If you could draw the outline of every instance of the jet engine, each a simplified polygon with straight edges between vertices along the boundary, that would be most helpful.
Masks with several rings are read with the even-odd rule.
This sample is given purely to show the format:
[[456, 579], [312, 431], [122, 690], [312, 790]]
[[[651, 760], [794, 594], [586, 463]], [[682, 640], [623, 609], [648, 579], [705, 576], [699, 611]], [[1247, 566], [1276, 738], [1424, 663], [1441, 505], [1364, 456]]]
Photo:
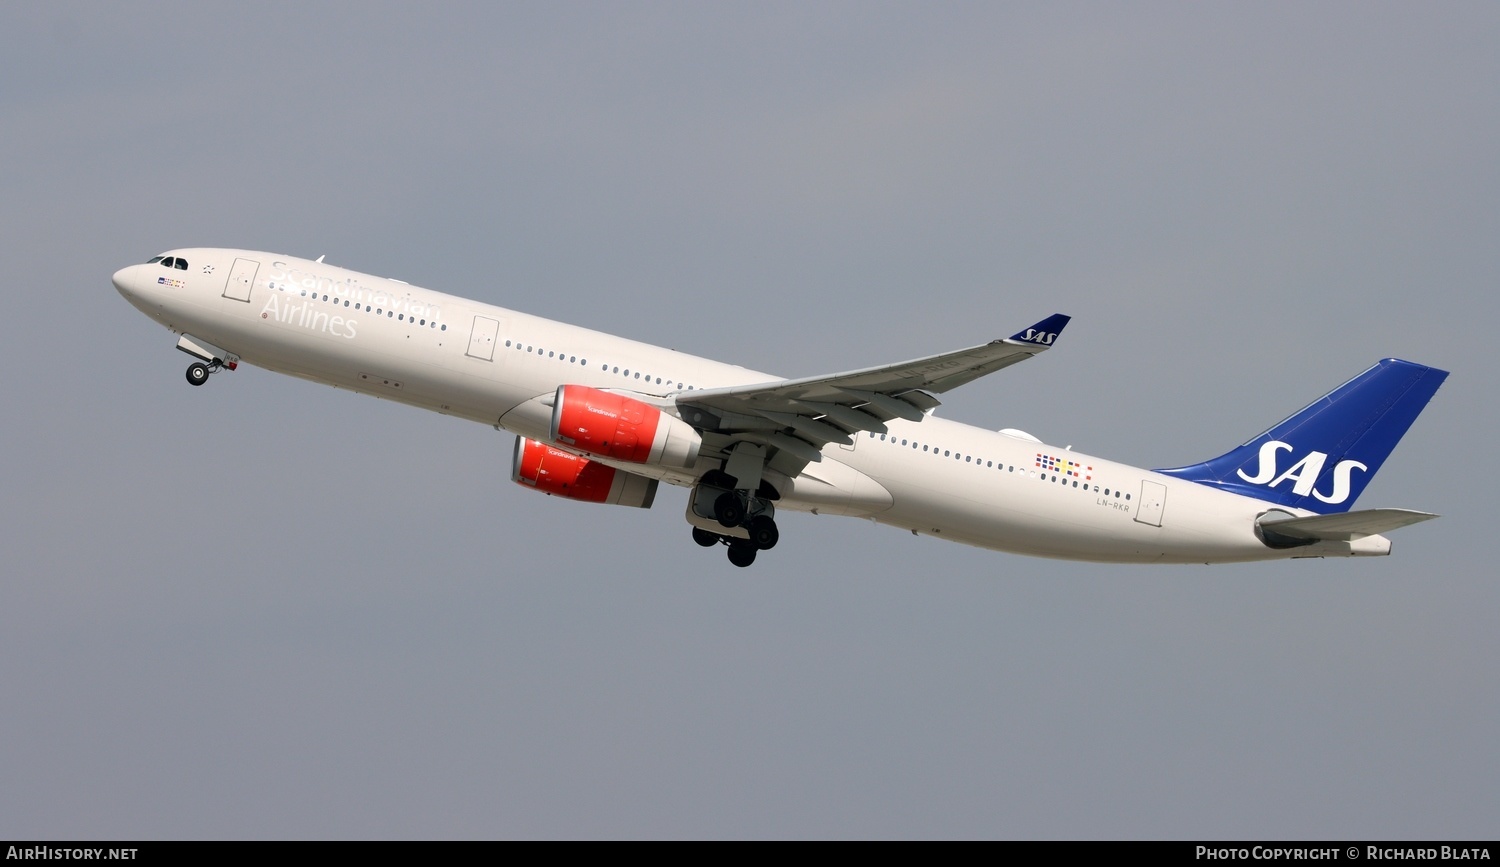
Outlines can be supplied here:
[[689, 468], [694, 464], [702, 444], [701, 437], [692, 426], [646, 403], [626, 396], [579, 385], [564, 385], [558, 388], [554, 402], [549, 434], [554, 442], [614, 460], [679, 468]]
[[517, 437], [513, 461], [512, 479], [516, 482], [554, 496], [590, 502], [646, 508], [651, 507], [659, 481], [623, 471], [524, 437]]

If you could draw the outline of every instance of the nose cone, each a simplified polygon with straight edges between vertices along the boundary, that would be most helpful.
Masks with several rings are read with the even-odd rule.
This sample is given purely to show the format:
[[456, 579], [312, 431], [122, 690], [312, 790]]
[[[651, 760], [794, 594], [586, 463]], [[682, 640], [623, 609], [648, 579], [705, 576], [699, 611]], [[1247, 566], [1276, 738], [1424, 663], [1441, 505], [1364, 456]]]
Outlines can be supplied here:
[[112, 282], [117, 291], [134, 307], [154, 317], [160, 313], [165, 297], [157, 286], [156, 276], [158, 269], [153, 266], [137, 264], [120, 269], [112, 277]]
[[116, 271], [112, 278], [112, 282], [117, 291], [128, 300], [134, 300], [139, 292], [135, 285], [134, 275], [138, 273], [140, 265], [131, 265]]

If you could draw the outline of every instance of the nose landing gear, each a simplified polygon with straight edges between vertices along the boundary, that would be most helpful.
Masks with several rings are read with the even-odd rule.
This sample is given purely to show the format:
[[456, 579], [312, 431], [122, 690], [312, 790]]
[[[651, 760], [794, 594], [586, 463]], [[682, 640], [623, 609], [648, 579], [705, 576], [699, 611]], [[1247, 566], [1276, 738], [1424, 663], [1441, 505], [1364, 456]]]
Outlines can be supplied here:
[[238, 361], [237, 357], [217, 347], [187, 335], [181, 335], [176, 348], [200, 360], [189, 365], [186, 372], [186, 380], [193, 386], [201, 386], [207, 381], [210, 375], [222, 369], [236, 370]]

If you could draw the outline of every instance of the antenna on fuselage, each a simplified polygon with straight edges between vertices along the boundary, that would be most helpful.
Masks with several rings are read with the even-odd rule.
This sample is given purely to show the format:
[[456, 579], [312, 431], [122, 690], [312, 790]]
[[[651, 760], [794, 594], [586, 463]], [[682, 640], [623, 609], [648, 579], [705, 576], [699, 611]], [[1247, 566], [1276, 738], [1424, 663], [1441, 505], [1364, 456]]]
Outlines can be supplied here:
[[323, 263], [326, 254], [321, 254], [315, 261], [318, 263]]

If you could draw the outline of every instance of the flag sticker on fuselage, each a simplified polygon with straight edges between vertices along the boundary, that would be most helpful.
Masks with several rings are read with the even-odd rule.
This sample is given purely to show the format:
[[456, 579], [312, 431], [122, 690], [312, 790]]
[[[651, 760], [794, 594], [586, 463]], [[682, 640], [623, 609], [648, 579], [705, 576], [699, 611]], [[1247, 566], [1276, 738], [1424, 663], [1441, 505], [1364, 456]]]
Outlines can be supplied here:
[[1063, 474], [1086, 481], [1090, 481], [1093, 468], [1068, 459], [1044, 454], [1036, 453], [1036, 466], [1044, 472]]

